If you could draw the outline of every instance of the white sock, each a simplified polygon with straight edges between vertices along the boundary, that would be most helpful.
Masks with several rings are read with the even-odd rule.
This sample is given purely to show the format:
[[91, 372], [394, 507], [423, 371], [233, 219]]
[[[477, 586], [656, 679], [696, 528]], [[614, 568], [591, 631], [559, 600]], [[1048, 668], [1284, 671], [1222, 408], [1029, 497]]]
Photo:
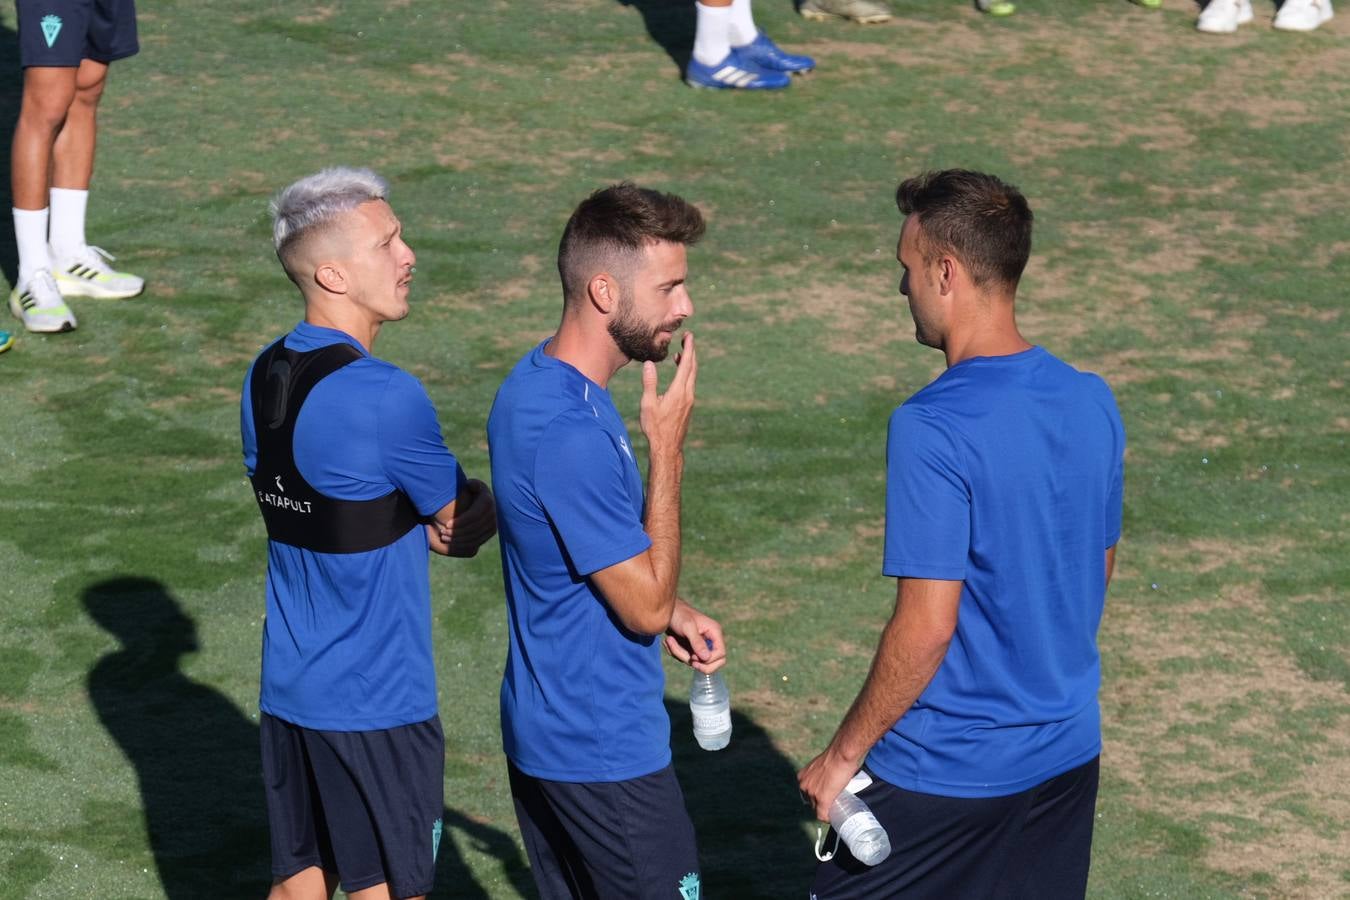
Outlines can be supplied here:
[[731, 15], [731, 7], [713, 7], [696, 2], [696, 32], [692, 55], [695, 60], [701, 64], [711, 66], [720, 62], [730, 53], [729, 26]]
[[38, 270], [45, 268], [50, 269], [52, 265], [48, 249], [47, 235], [49, 216], [49, 209], [31, 210], [12, 208], [15, 233], [19, 259], [18, 282], [17, 287], [26, 286], [31, 275]]
[[752, 12], [752, 0], [733, 0], [731, 11], [729, 27], [729, 37], [731, 46], [736, 47], [744, 46], [750, 43], [756, 38], [758, 31], [754, 23]]
[[67, 189], [52, 187], [50, 191], [50, 235], [49, 242], [53, 253], [58, 259], [74, 253], [86, 247], [85, 232], [85, 221], [89, 190]]

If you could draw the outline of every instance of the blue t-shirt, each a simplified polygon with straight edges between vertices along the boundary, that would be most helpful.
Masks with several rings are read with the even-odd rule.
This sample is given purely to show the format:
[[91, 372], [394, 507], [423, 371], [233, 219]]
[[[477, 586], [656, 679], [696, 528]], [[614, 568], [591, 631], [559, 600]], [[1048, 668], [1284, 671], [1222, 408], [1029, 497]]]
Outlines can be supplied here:
[[[387, 729], [426, 720], [436, 714], [437, 704], [432, 648], [427, 535], [419, 524], [391, 545], [364, 553], [324, 554], [269, 540], [260, 706], [266, 713], [309, 729], [343, 731]], [[339, 331], [301, 323], [285, 339], [285, 347], [302, 353], [343, 341], [359, 349], [363, 356], [318, 382], [305, 401], [296, 423], [293, 450], [297, 469], [317, 491], [340, 500], [371, 500], [401, 489], [422, 515], [431, 515], [456, 498], [465, 479], [457, 461], [444, 444], [433, 405], [418, 380], [389, 363], [371, 357], [353, 337]], [[252, 365], [242, 388], [241, 425], [245, 469], [252, 475], [257, 452], [250, 393]]]
[[644, 552], [652, 545], [643, 528], [644, 489], [625, 426], [607, 391], [542, 350], [547, 341], [523, 357], [497, 392], [487, 427], [508, 613], [509, 650], [500, 696], [504, 752], [519, 770], [534, 777], [563, 782], [614, 782], [651, 774], [670, 763], [669, 722], [663, 703], [664, 680], [657, 639], [627, 631], [587, 576]]
[[1120, 539], [1125, 433], [1113, 396], [1102, 378], [1073, 369], [1038, 346], [1013, 355], [975, 358], [956, 364], [894, 411], [889, 426], [884, 575], [963, 582], [957, 627], [944, 660], [918, 700], [872, 749], [866, 765], [884, 779], [907, 790], [954, 797], [1001, 796], [1019, 792], [1091, 760], [1100, 753], [1099, 666], [1096, 636], [1106, 597], [1105, 551]]

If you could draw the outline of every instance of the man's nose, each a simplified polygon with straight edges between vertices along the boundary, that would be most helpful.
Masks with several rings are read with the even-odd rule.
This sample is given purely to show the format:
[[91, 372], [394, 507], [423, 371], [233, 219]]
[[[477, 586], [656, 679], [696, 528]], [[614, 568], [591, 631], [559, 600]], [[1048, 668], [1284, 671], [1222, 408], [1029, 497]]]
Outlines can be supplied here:
[[673, 315], [682, 318], [687, 318], [693, 315], [694, 309], [691, 298], [686, 290], [681, 289], [677, 298], [675, 307], [672, 311]]

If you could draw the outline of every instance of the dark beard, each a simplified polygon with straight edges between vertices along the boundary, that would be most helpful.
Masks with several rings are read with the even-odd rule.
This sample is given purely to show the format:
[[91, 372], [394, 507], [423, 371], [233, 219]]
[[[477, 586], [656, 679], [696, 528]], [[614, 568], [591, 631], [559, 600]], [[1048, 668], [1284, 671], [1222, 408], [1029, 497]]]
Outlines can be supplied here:
[[608, 322], [607, 329], [619, 349], [630, 360], [644, 362], [648, 361], [659, 362], [666, 358], [669, 352], [670, 340], [662, 344], [657, 344], [657, 333], [666, 329], [664, 325], [649, 329], [631, 313], [631, 307], [624, 309], [619, 315]]

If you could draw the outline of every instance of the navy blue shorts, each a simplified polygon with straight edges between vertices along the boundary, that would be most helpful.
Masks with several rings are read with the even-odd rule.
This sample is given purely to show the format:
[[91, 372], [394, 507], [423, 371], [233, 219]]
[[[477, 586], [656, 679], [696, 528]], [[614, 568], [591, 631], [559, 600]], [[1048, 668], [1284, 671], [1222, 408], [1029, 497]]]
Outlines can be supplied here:
[[[873, 784], [858, 793], [887, 831], [893, 853], [875, 868], [857, 861], [841, 842], [834, 859], [819, 865], [812, 889], [811, 900], [882, 900], [888, 898], [947, 900], [1080, 900], [1086, 893], [1100, 761], [1095, 759], [1019, 794], [993, 798], [951, 798], [905, 791], [874, 777]], [[833, 835], [827, 838], [827, 849], [834, 846]]]
[[343, 889], [349, 893], [386, 882], [394, 898], [413, 897], [431, 892], [435, 863], [442, 829], [444, 742], [439, 718], [391, 729], [361, 732], [340, 732], [308, 730], [264, 713], [260, 721], [263, 773], [271, 837], [273, 877], [283, 879], [312, 866], [338, 874]]
[[134, 55], [139, 50], [134, 0], [16, 0], [21, 67], [78, 67], [84, 58], [106, 63]]
[[510, 783], [517, 817], [541, 900], [657, 900], [703, 900], [695, 835], [679, 784], [671, 765], [650, 775], [624, 781], [605, 783], [570, 783], [543, 780], [524, 774], [508, 761]]

